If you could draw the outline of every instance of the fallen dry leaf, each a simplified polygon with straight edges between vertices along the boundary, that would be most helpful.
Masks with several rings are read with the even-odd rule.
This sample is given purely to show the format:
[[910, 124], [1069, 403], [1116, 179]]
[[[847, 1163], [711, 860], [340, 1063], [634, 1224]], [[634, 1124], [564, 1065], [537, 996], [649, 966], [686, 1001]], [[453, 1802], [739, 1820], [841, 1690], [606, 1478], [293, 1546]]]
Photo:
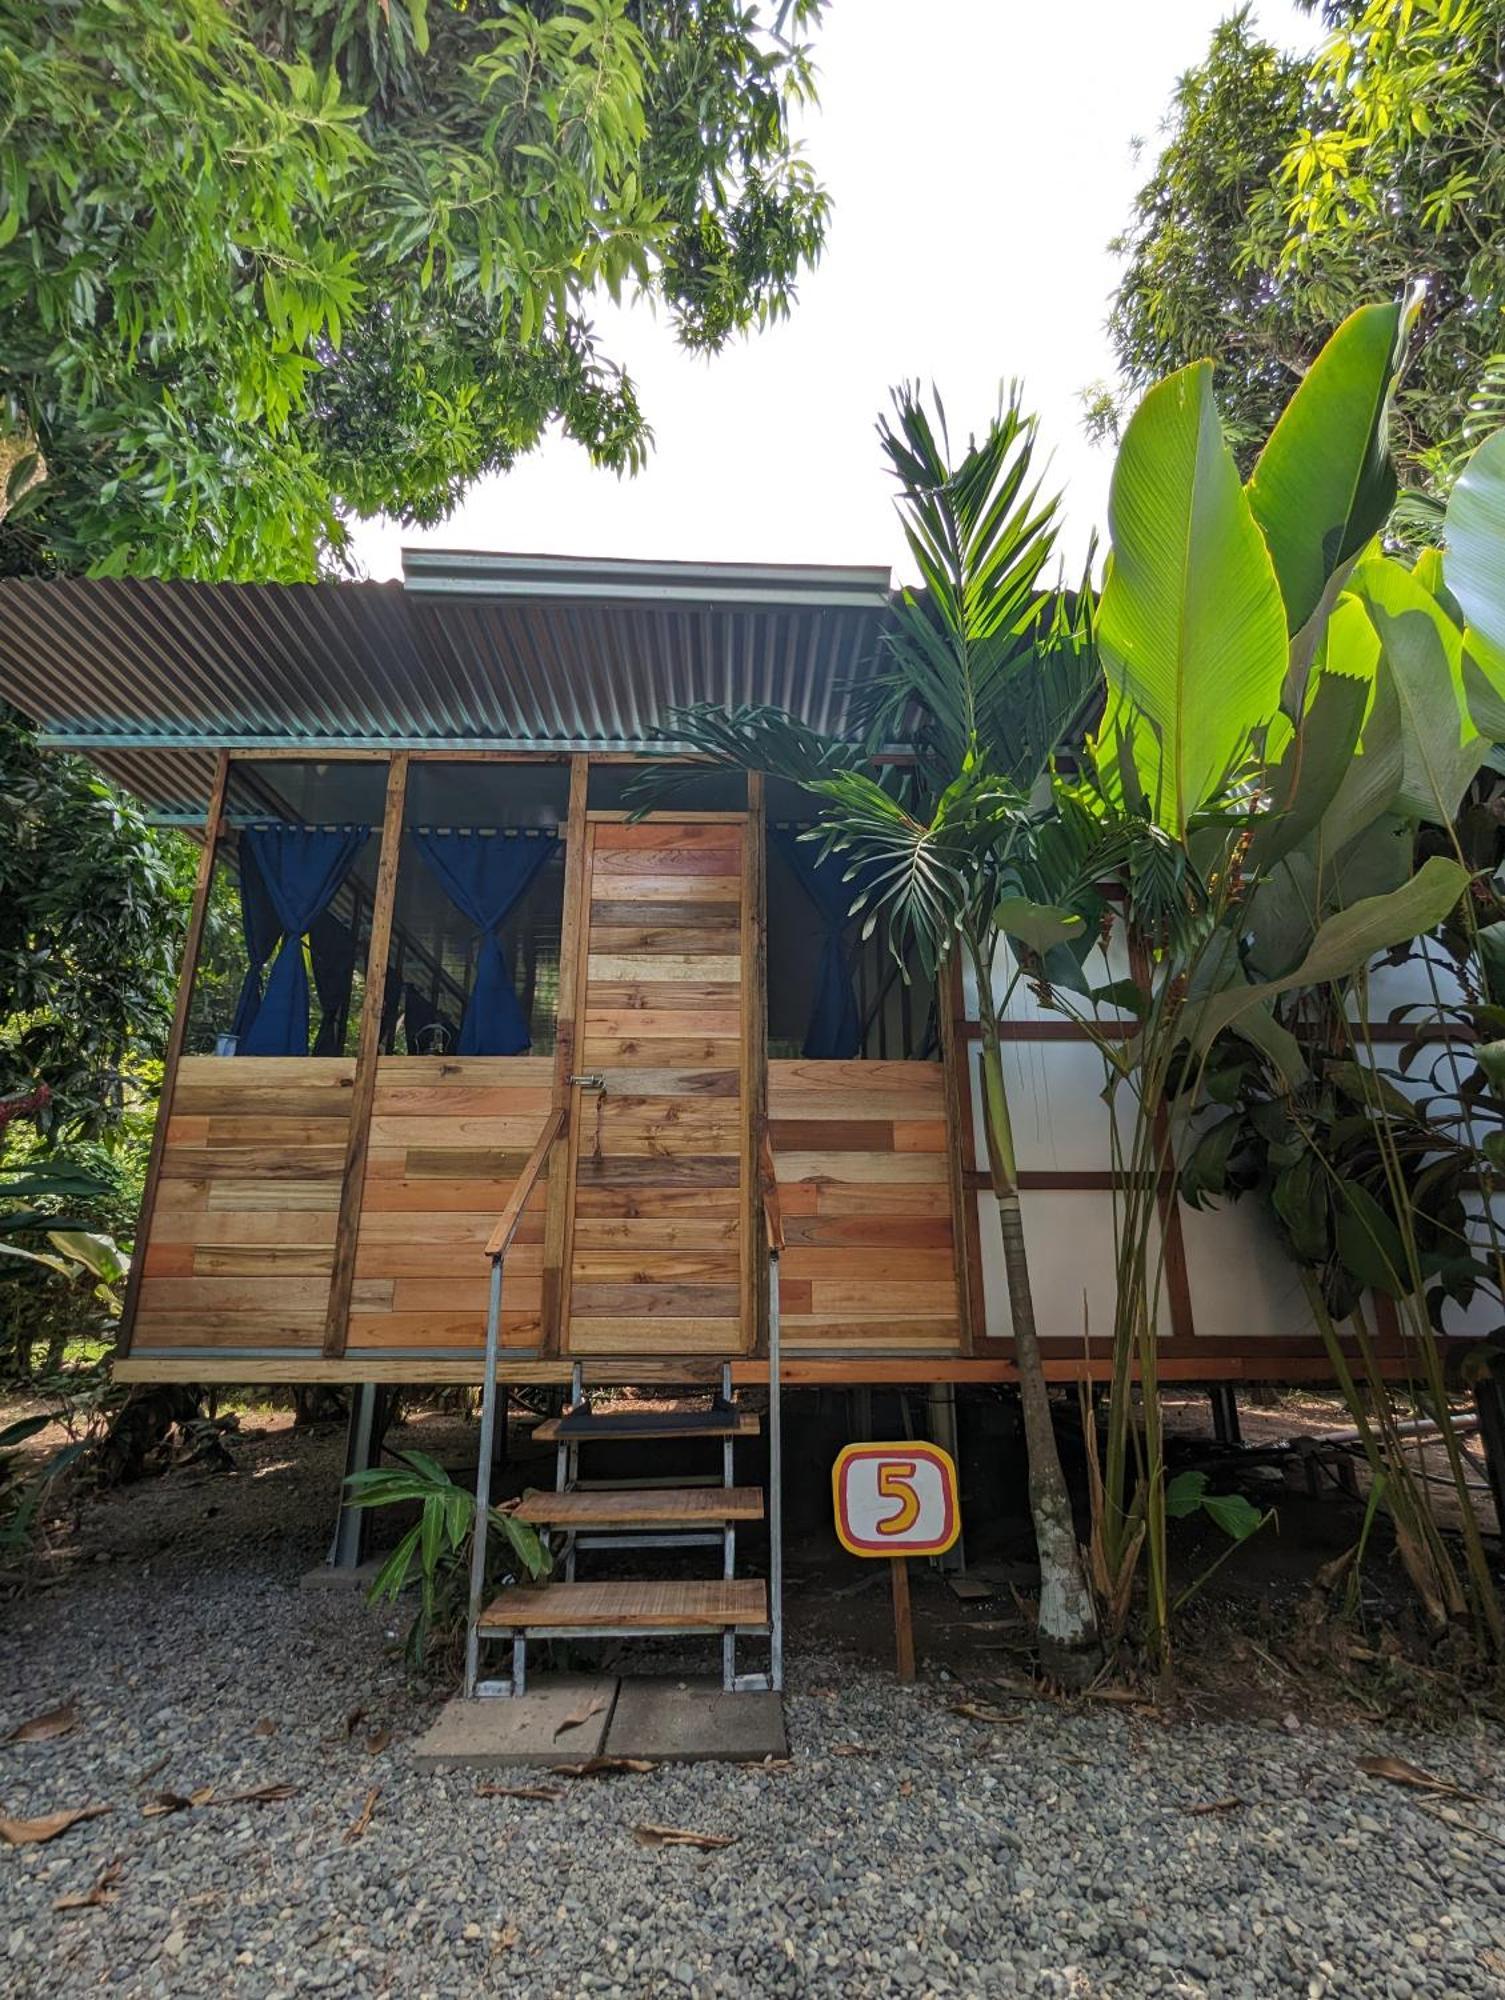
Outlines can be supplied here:
[[521, 1932], [517, 1926], [509, 1923], [495, 1936], [494, 1950], [512, 1949], [521, 1941]]
[[360, 1814], [343, 1835], [343, 1844], [350, 1844], [363, 1837], [371, 1824], [376, 1804], [380, 1794], [380, 1787], [372, 1787], [367, 1793]]
[[211, 1806], [228, 1806], [249, 1803], [263, 1804], [283, 1801], [296, 1795], [298, 1787], [292, 1784], [272, 1782], [231, 1794], [219, 1795], [213, 1786], [199, 1788], [187, 1796], [168, 1791], [158, 1792], [143, 1806], [143, 1815], [147, 1817], [163, 1816], [186, 1810]]
[[913, 1790], [913, 1786], [912, 1781], [906, 1779], [901, 1782], [899, 1788], [899, 1796], [906, 1798], [912, 1796]]
[[856, 1743], [845, 1743], [834, 1746], [831, 1754], [837, 1757], [848, 1758], [866, 1758], [878, 1755], [877, 1748]]
[[574, 1764], [560, 1764], [549, 1767], [552, 1773], [570, 1778], [590, 1777], [622, 1773], [647, 1773], [656, 1768], [653, 1760], [627, 1757], [599, 1756]]
[[367, 1754], [374, 1756], [381, 1754], [391, 1743], [393, 1733], [388, 1727], [373, 1732], [366, 1738], [365, 1747]]
[[147, 1800], [142, 1809], [144, 1817], [157, 1817], [191, 1809], [194, 1802], [192, 1798], [168, 1791], [162, 1791], [154, 1794]]
[[268, 1803], [284, 1801], [296, 1795], [299, 1789], [297, 1785], [285, 1782], [272, 1782], [220, 1798], [213, 1798], [212, 1803], [228, 1805], [247, 1803]]
[[780, 1758], [772, 1756], [767, 1756], [754, 1764], [752, 1768], [768, 1771], [785, 1771], [793, 1768], [794, 1759], [788, 1757]]
[[70, 1702], [30, 1719], [13, 1730], [4, 1739], [7, 1743], [38, 1742], [52, 1740], [70, 1733], [79, 1725], [79, 1715], [75, 1705]]
[[30, 1819], [17, 1819], [0, 1814], [0, 1838], [12, 1846], [45, 1843], [57, 1837], [76, 1824], [107, 1814], [113, 1809], [107, 1804], [99, 1803], [76, 1809], [67, 1809]]
[[279, 1725], [277, 1721], [270, 1717], [261, 1717], [253, 1727], [252, 1734], [259, 1738], [270, 1738], [278, 1732]]
[[1242, 1807], [1247, 1803], [1236, 1794], [1214, 1800], [1194, 1803], [1183, 1809], [1190, 1816], [1202, 1816], [1222, 1814]]
[[949, 1704], [951, 1712], [971, 1720], [991, 1725], [1022, 1724], [1026, 1719], [1022, 1714], [1006, 1712], [983, 1703], [964, 1701]]
[[90, 1890], [65, 1894], [53, 1900], [53, 1912], [62, 1913], [111, 1906], [117, 1898], [116, 1886], [121, 1872], [118, 1865], [112, 1865], [102, 1872]]
[[716, 1850], [725, 1848], [735, 1843], [737, 1836], [704, 1834], [678, 1828], [649, 1824], [640, 1824], [633, 1828], [634, 1838], [644, 1846], [686, 1846], [704, 1850]]
[[476, 1797], [505, 1797], [532, 1800], [556, 1800], [565, 1796], [563, 1787], [541, 1786], [511, 1786], [483, 1784], [477, 1786]]
[[1371, 1777], [1425, 1792], [1469, 1799], [1475, 1796], [1450, 1782], [1435, 1776], [1403, 1759], [1387, 1755], [1377, 1755], [1357, 1759], [1358, 1768]]
[[172, 1759], [170, 1751], [158, 1757], [131, 1782], [135, 1788], [140, 1788], [165, 1769]]
[[606, 1696], [598, 1695], [588, 1701], [585, 1705], [562, 1720], [553, 1732], [555, 1741], [568, 1730], [582, 1726], [594, 1716], [604, 1711], [609, 1706]]

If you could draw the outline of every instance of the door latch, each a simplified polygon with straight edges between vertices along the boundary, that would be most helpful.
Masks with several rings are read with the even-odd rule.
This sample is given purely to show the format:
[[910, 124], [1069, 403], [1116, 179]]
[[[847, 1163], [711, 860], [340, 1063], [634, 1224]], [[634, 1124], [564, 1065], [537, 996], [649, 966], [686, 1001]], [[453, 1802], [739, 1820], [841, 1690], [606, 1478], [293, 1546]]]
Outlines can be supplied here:
[[571, 1086], [578, 1086], [585, 1090], [604, 1091], [606, 1087], [605, 1075], [600, 1072], [586, 1072], [582, 1073], [572, 1073], [567, 1080]]

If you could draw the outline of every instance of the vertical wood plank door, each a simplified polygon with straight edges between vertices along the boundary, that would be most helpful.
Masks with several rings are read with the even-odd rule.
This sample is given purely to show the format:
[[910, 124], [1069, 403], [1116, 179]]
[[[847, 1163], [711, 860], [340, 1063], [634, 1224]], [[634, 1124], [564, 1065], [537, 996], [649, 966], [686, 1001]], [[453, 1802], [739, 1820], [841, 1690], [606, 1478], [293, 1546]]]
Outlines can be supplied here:
[[751, 1350], [756, 1302], [747, 1219], [750, 1172], [750, 1014], [744, 1008], [747, 822], [739, 815], [626, 822], [604, 818], [589, 820], [579, 943], [577, 1075], [600, 1075], [603, 1088], [573, 1084], [563, 1326], [565, 1352], [603, 1357], [722, 1356]]

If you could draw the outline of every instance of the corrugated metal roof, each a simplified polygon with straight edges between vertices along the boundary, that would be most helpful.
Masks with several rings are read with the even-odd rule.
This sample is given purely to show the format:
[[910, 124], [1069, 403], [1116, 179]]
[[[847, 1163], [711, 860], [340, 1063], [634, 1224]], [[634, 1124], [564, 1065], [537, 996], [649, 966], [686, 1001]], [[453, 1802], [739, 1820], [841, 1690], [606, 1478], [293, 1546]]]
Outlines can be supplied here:
[[0, 580], [0, 695], [35, 722], [46, 744], [84, 751], [161, 816], [203, 817], [218, 750], [479, 745], [539, 750], [664, 748], [653, 735], [671, 707], [696, 701], [777, 703], [825, 731], [842, 726], [848, 686], [871, 664], [888, 610], [887, 570], [597, 562], [426, 551], [406, 555], [407, 584], [339, 583], [294, 586], [124, 579]]

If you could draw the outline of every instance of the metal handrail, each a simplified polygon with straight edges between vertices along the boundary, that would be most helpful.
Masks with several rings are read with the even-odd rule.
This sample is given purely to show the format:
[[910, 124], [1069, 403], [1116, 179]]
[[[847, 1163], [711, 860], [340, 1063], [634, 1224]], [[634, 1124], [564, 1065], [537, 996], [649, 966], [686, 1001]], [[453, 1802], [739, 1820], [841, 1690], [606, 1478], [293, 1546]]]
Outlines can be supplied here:
[[783, 1654], [782, 1427], [780, 1361], [780, 1256], [786, 1244], [776, 1170], [766, 1130], [760, 1138], [759, 1157], [762, 1208], [769, 1261], [768, 1373], [769, 1399], [769, 1486], [768, 1509], [770, 1552], [769, 1573], [770, 1655], [769, 1688], [779, 1693], [783, 1680]]
[[484, 1379], [471, 1560], [466, 1652], [465, 1695], [474, 1696], [479, 1667], [479, 1621], [484, 1591], [499, 1358], [501, 1306], [505, 1258], [518, 1229], [525, 1208], [541, 1176], [552, 1146], [565, 1130], [568, 1115], [565, 1106], [553, 1107], [487, 1242], [485, 1252], [491, 1263]]

